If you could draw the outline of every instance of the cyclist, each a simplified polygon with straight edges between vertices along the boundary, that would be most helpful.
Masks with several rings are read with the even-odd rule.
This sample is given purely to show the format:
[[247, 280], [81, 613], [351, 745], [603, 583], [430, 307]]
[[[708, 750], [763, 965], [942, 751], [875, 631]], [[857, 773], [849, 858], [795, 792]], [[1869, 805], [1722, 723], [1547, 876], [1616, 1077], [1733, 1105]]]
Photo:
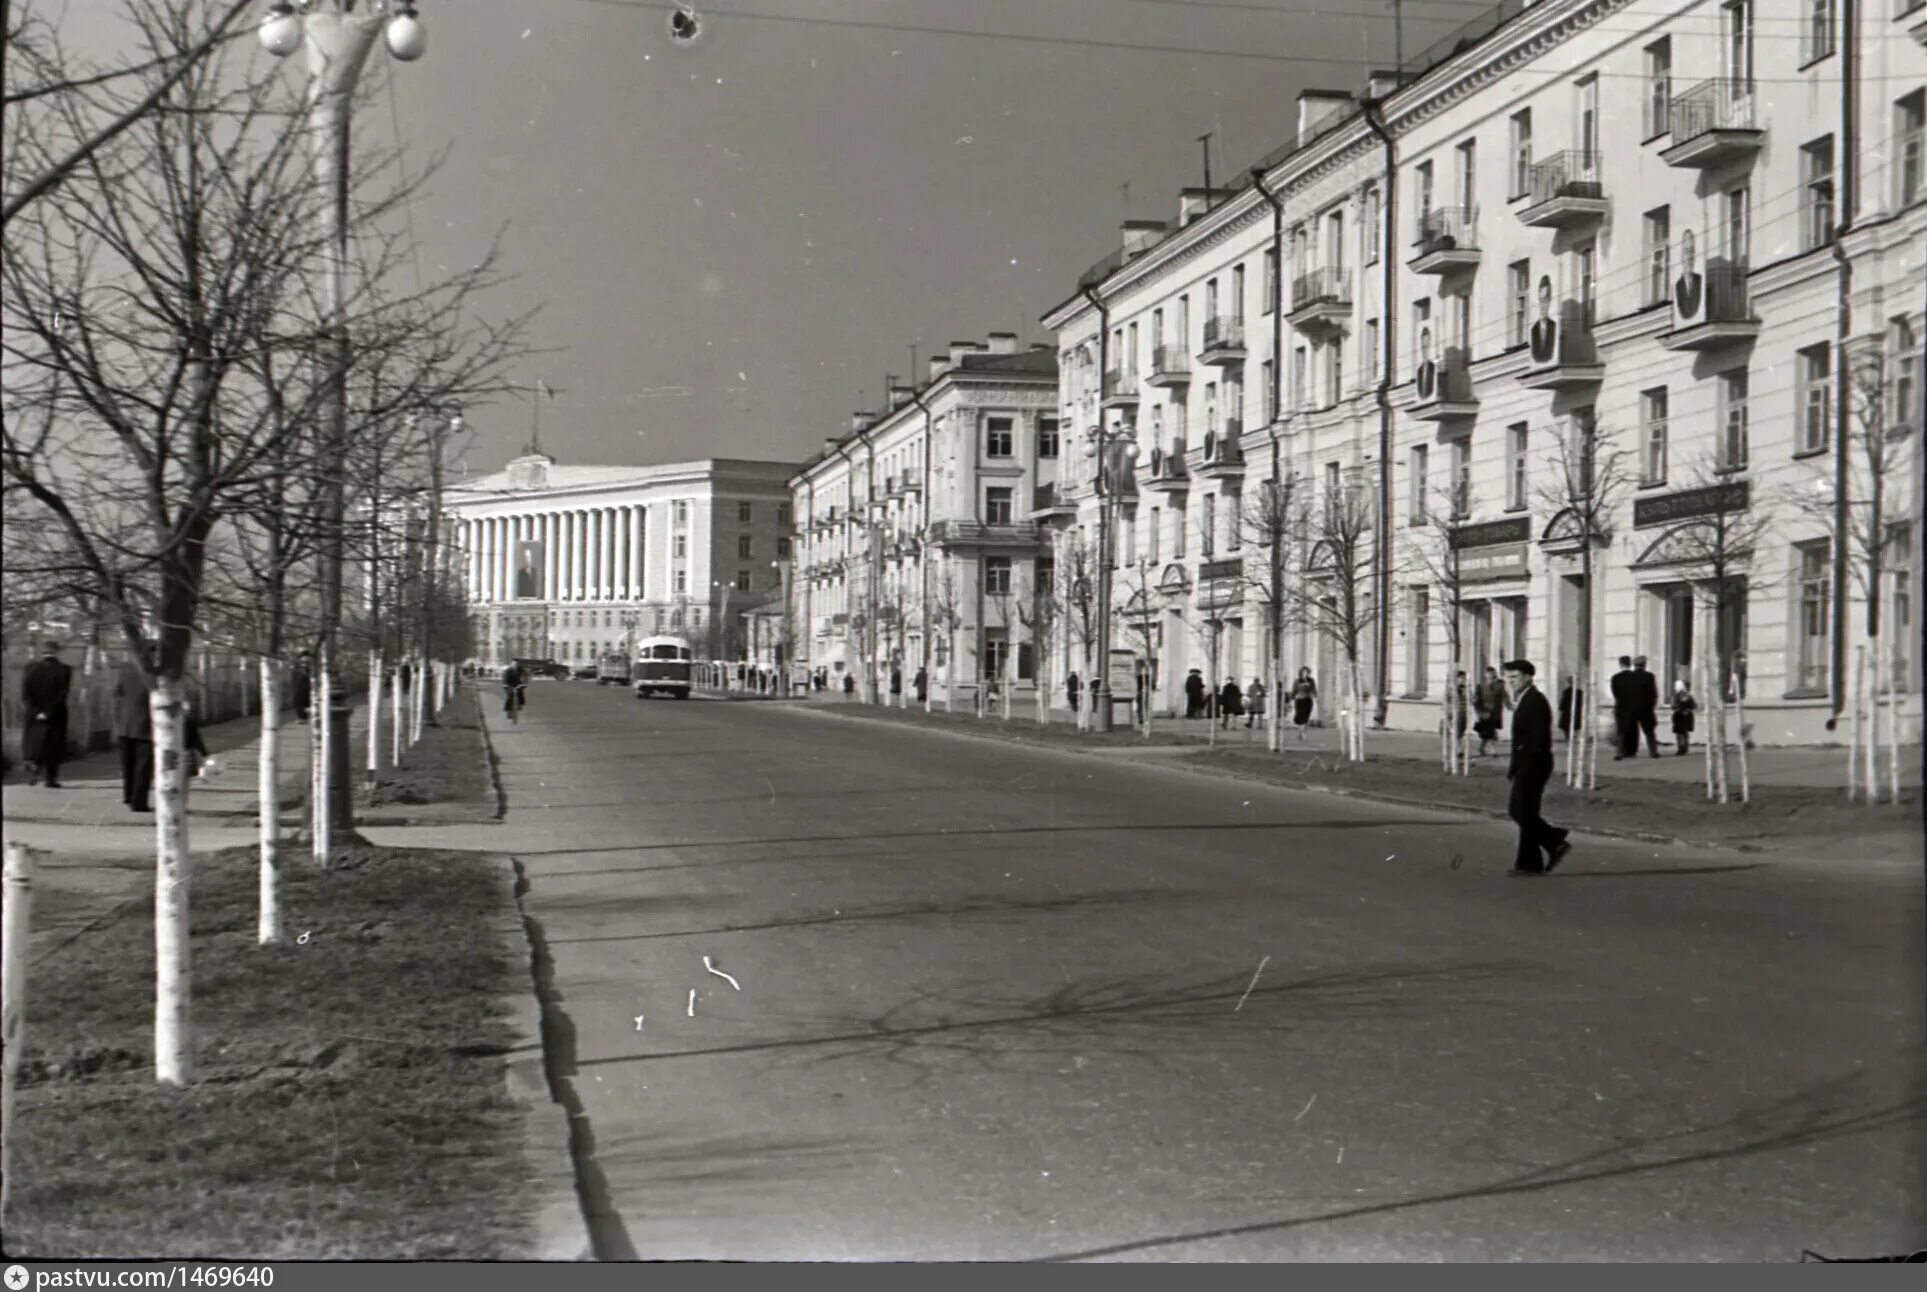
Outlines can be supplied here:
[[511, 662], [501, 675], [504, 689], [504, 710], [513, 721], [519, 721], [519, 710], [526, 706], [526, 692], [523, 673], [518, 663]]

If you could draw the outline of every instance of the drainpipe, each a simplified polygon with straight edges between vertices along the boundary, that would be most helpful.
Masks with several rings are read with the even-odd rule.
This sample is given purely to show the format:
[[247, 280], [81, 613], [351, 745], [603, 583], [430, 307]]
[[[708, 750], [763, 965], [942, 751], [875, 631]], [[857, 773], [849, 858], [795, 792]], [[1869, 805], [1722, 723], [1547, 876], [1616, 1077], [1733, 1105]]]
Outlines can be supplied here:
[[[1852, 265], [1843, 242], [1853, 226], [1857, 206], [1858, 88], [1858, 0], [1843, 0], [1841, 149], [1838, 155], [1839, 176], [1838, 215], [1830, 250], [1838, 268], [1836, 361], [1834, 365], [1836, 406], [1833, 579], [1831, 715], [1825, 725], [1829, 731], [1835, 730], [1846, 701], [1848, 658], [1847, 654], [1850, 523], [1849, 519], [1850, 469], [1848, 430], [1851, 413], [1849, 345], [1852, 331]], [[1868, 624], [1870, 634], [1877, 629], [1878, 577], [1871, 590]], [[1878, 535], [1872, 537], [1877, 551]]]
[[922, 485], [919, 508], [918, 547], [920, 590], [920, 670], [925, 676], [925, 706], [927, 712], [934, 689], [930, 667], [932, 660], [929, 571], [930, 461], [933, 438], [933, 415], [920, 390], [913, 390], [910, 397], [924, 415], [922, 466]]
[[1375, 724], [1382, 729], [1387, 717], [1389, 687], [1392, 517], [1392, 464], [1393, 414], [1390, 398], [1396, 348], [1397, 290], [1395, 263], [1398, 202], [1396, 192], [1397, 163], [1395, 143], [1385, 128], [1381, 114], [1383, 99], [1363, 96], [1359, 101], [1369, 127], [1385, 145], [1384, 198], [1379, 209], [1384, 223], [1383, 267], [1385, 312], [1381, 377], [1375, 392], [1380, 413], [1379, 451], [1380, 463], [1380, 490], [1378, 540], [1376, 545], [1378, 594], [1376, 599], [1378, 692], [1375, 708]]
[[[1278, 429], [1282, 414], [1284, 255], [1283, 250], [1285, 214], [1283, 202], [1265, 186], [1262, 168], [1253, 168], [1251, 175], [1255, 188], [1273, 208], [1273, 247], [1272, 351], [1269, 432], [1272, 453], [1271, 466], [1272, 502], [1266, 517], [1276, 526], [1280, 519], [1275, 510], [1281, 497], [1281, 443]], [[1276, 527], [1268, 537], [1272, 540], [1269, 587], [1272, 648], [1267, 664], [1272, 675], [1270, 703], [1277, 707], [1281, 699], [1283, 649], [1282, 644], [1282, 527]], [[1277, 727], [1277, 716], [1272, 717], [1273, 728]]]
[[[814, 575], [806, 570], [804, 584], [804, 617], [803, 632], [805, 644], [805, 699], [809, 696], [815, 670], [814, 651], [815, 633], [813, 607]], [[804, 483], [807, 491], [809, 526], [812, 536], [809, 546], [814, 547], [813, 533], [817, 516], [815, 479], [806, 476]]]
[[1104, 405], [1108, 367], [1109, 312], [1092, 287], [1086, 286], [1081, 290], [1100, 317], [1099, 360], [1100, 381], [1098, 454], [1094, 459], [1096, 466], [1093, 484], [1098, 503], [1099, 574], [1098, 585], [1098, 625], [1097, 660], [1087, 666], [1095, 670], [1091, 691], [1091, 730], [1105, 734], [1112, 730], [1112, 700], [1108, 678], [1110, 659], [1111, 632], [1110, 615], [1113, 543], [1108, 532], [1108, 502], [1103, 493], [1106, 437], [1102, 433], [1106, 416]]

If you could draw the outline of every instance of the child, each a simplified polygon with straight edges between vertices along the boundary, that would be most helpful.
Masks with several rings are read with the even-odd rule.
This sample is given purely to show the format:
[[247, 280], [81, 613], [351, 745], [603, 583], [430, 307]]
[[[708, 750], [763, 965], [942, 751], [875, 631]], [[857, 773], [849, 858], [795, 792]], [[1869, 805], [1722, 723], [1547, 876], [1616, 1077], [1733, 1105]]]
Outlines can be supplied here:
[[1684, 679], [1676, 681], [1676, 687], [1673, 703], [1672, 727], [1677, 743], [1677, 754], [1682, 757], [1688, 753], [1691, 733], [1694, 729], [1697, 704], [1690, 691], [1689, 683]]

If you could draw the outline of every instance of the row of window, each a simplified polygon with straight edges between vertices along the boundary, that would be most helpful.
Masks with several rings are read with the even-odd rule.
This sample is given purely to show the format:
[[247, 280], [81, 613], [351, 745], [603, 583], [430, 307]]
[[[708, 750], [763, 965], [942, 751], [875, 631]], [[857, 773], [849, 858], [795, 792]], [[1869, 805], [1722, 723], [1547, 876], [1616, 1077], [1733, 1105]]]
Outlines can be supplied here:
[[[1016, 455], [1016, 418], [993, 416], [984, 420], [984, 456], [988, 459], [1013, 459]], [[1039, 417], [1035, 434], [1034, 455], [1037, 460], [1055, 459], [1059, 457], [1061, 448], [1059, 419], [1053, 417]]]

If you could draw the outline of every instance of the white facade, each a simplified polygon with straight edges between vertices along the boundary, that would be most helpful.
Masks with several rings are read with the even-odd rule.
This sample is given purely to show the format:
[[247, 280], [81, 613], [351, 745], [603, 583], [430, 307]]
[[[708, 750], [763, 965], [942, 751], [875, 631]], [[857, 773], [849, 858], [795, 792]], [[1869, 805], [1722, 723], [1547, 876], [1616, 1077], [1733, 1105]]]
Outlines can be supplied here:
[[[1404, 83], [1375, 77], [1375, 115], [1397, 151], [1389, 178], [1386, 143], [1350, 96], [1304, 95], [1299, 139], [1263, 166], [1263, 188], [1283, 203], [1279, 315], [1267, 298], [1245, 308], [1271, 326], [1245, 330], [1244, 477], [1288, 483], [1300, 504], [1355, 490], [1371, 520], [1359, 652], [1361, 684], [1389, 726], [1432, 730], [1451, 671], [1529, 656], [1550, 691], [1579, 664], [1590, 563], [1594, 663], [1645, 653], [1668, 691], [1675, 678], [1742, 677], [1755, 740], [1764, 744], [1821, 741], [1851, 688], [1852, 646], [1865, 639], [1867, 555], [1829, 542], [1845, 425], [1850, 526], [1867, 523], [1866, 424], [1876, 415], [1894, 431], [1884, 477], [1881, 601], [1910, 727], [1919, 723], [1919, 442], [1927, 202], [1920, 130], [1927, 55], [1899, 5], [1861, 12], [1854, 135], [1843, 124], [1841, 31], [1826, 9], [1787, 0], [1635, 6], [1623, 0], [1550, 0], [1477, 27], [1464, 48]], [[1185, 387], [1158, 376], [1147, 347], [1158, 310], [1242, 264], [1249, 289], [1271, 232], [1265, 195], [1246, 187], [1209, 215], [1148, 242], [1094, 285], [1123, 386], [1100, 402], [1080, 357], [1098, 333], [1098, 310], [1080, 294], [1049, 315], [1066, 357], [1066, 399], [1079, 430], [1105, 415], [1134, 425], [1141, 451], [1136, 525], [1163, 499], [1161, 570], [1150, 588], [1130, 588], [1129, 528], [1120, 551], [1122, 613], [1162, 621], [1162, 695], [1198, 656], [1173, 638], [1217, 635], [1225, 672], [1268, 675], [1261, 631], [1268, 551], [1242, 544], [1243, 578], [1229, 588], [1197, 550], [1169, 551], [1171, 499], [1225, 493], [1229, 480], [1158, 485], [1147, 460]], [[1562, 481], [1590, 425], [1596, 479], [1618, 472], [1587, 560]], [[1309, 663], [1329, 697], [1343, 661], [1332, 634], [1298, 624], [1281, 647], [1288, 672]], [[1291, 577], [1332, 580], [1315, 520], [1284, 548]], [[1715, 595], [1708, 529], [1759, 530], [1752, 552], [1728, 554], [1724, 595]], [[1281, 395], [1275, 422], [1256, 404], [1275, 379]], [[1462, 556], [1455, 578], [1437, 573], [1450, 542]], [[1196, 372], [1188, 383], [1191, 426], [1201, 413]]]
[[785, 483], [793, 464], [717, 459], [649, 467], [559, 466], [540, 454], [514, 460], [503, 471], [451, 489], [447, 501], [466, 571], [465, 584], [480, 659], [497, 666], [509, 658], [552, 658], [576, 667], [591, 664], [603, 650], [624, 648], [631, 634], [680, 633], [703, 655], [734, 644], [714, 640], [731, 596], [767, 596], [778, 583], [778, 562], [788, 557], [789, 501]]

